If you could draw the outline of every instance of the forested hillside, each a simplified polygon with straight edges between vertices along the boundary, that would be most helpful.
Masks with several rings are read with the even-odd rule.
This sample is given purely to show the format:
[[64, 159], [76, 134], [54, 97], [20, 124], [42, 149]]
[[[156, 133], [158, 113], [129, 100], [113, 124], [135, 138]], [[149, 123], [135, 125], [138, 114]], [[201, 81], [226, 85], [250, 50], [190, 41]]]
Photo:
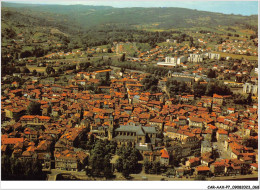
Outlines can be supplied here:
[[32, 6], [7, 3], [2, 2], [2, 7], [8, 7], [29, 15], [42, 18], [49, 22], [59, 24], [70, 25], [66, 27], [73, 28], [76, 23], [80, 29], [89, 29], [92, 27], [115, 24], [119, 26], [129, 27], [132, 26], [144, 28], [148, 27], [166, 29], [171, 29], [175, 27], [183, 27], [206, 26], [230, 25], [241, 24], [257, 25], [257, 16], [226, 15], [226, 14], [208, 12], [204, 11], [200, 11], [182, 8], [116, 8], [105, 6], [69, 5], [38, 5]]
[[[19, 4], [2, 2], [2, 16], [1, 20], [2, 40], [2, 53], [7, 52], [6, 46], [8, 48], [8, 52], [16, 57], [23, 57], [34, 56], [38, 57], [50, 52], [55, 52], [60, 50], [67, 51], [78, 48], [86, 49], [89, 47], [104, 45], [112, 45], [114, 41], [128, 42], [146, 43], [151, 47], [153, 47], [169, 38], [175, 39], [181, 42], [191, 38], [185, 33], [185, 29], [190, 28], [206, 32], [210, 31], [214, 33], [220, 25], [230, 27], [235, 26], [244, 29], [253, 29], [257, 35], [257, 15], [253, 16], [230, 15], [180, 8], [115, 8], [107, 6], [69, 5], [39, 5]], [[220, 31], [224, 34], [231, 31]]]

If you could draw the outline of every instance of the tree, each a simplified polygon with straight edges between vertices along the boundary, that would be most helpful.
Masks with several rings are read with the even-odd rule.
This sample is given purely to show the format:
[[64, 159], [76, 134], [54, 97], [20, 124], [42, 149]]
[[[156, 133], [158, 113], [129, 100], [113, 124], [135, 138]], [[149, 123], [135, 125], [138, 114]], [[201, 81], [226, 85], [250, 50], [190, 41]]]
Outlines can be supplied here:
[[120, 72], [124, 73], [125, 72], [125, 68], [121, 67]]
[[21, 70], [22, 73], [30, 73], [30, 71], [27, 67], [23, 67]]
[[27, 108], [27, 114], [32, 115], [41, 115], [41, 107], [40, 109], [41, 105], [41, 104], [37, 102], [32, 101], [32, 103], [31, 101]]
[[11, 166], [10, 157], [9, 157], [6, 155], [2, 155], [1, 158], [1, 172], [2, 180], [6, 180], [10, 178], [11, 173], [11, 169], [10, 171]]
[[123, 158], [119, 157], [116, 161], [116, 162], [115, 166], [118, 172], [122, 172], [123, 170]]
[[144, 165], [145, 173], [150, 174], [157, 174], [161, 173], [161, 169], [162, 167], [160, 163], [160, 162], [155, 161], [153, 162], [152, 162], [145, 160]]
[[48, 66], [46, 69], [47, 76], [48, 75], [52, 74], [50, 73], [55, 73], [55, 69], [54, 71], [53, 67]]
[[217, 42], [217, 44], [221, 44], [225, 41], [221, 38], [219, 38]]
[[187, 85], [186, 83], [182, 81], [183, 82], [179, 82], [171, 78], [169, 78], [166, 83], [166, 85], [167, 89], [170, 94], [171, 97], [175, 95], [186, 93], [190, 93], [191, 91], [191, 90]]
[[195, 177], [195, 180], [201, 180], [199, 181], [203, 180], [206, 180], [206, 176], [200, 175], [199, 175]]
[[45, 53], [44, 49], [37, 47], [35, 47], [33, 51], [33, 55], [37, 57], [42, 57]]
[[110, 155], [106, 155], [104, 158], [104, 164], [103, 162], [104, 168], [104, 172], [103, 170], [104, 174], [104, 175], [106, 178], [107, 179], [111, 178], [113, 174], [112, 170], [112, 166], [110, 162], [111, 157]]
[[247, 100], [246, 100], [248, 105], [251, 105], [252, 101], [252, 97], [251, 93], [250, 93], [247, 98]]
[[125, 53], [123, 53], [119, 60], [122, 62], [124, 62], [126, 57]]
[[240, 94], [234, 94], [233, 99], [235, 100], [233, 100], [235, 104], [241, 104], [242, 105], [247, 104], [247, 98], [244, 96]]
[[202, 84], [199, 84], [197, 83], [193, 85], [194, 95], [194, 96], [199, 97], [203, 96], [204, 94], [205, 96], [206, 88], [207, 88], [206, 85]]
[[142, 80], [141, 82], [144, 86], [144, 91], [148, 91], [148, 90], [152, 92], [154, 92], [158, 91], [158, 86], [157, 88], [158, 84], [158, 80], [159, 82], [158, 78], [152, 75], [151, 75], [147, 77]]
[[175, 175], [175, 168], [168, 168], [167, 172], [166, 173], [167, 176], [171, 175]]
[[216, 78], [217, 75], [215, 70], [210, 69], [207, 75], [208, 78]]
[[103, 154], [103, 147], [101, 143], [101, 141], [98, 141], [95, 145], [94, 149], [91, 150], [90, 163], [91, 168], [92, 172], [93, 175], [96, 176], [101, 176], [101, 172], [103, 168], [103, 163], [104, 159]]
[[152, 169], [152, 163], [147, 160], [146, 161], [145, 159], [144, 164], [145, 173], [149, 174], [151, 169]]
[[118, 172], [121, 172], [123, 176], [127, 178], [131, 173], [136, 173], [139, 169], [138, 160], [139, 154], [138, 150], [134, 149], [134, 148], [122, 146], [117, 152], [118, 155], [120, 156], [116, 163], [116, 170], [117, 168]]
[[181, 161], [182, 164], [185, 165], [186, 159], [187, 158], [182, 158]]
[[258, 140], [254, 138], [250, 137], [244, 137], [242, 140], [242, 144], [247, 147], [251, 147], [255, 149], [257, 149], [258, 145]]
[[59, 68], [57, 72], [59, 73], [57, 74], [63, 74], [63, 72], [61, 68]]
[[46, 178], [46, 174], [42, 172], [42, 167], [41, 163], [37, 160], [35, 161], [23, 160], [13, 159], [5, 155], [6, 156], [2, 156], [1, 162], [2, 160], [1, 169], [1, 173], [2, 179], [7, 180], [45, 180]]
[[90, 62], [83, 62], [79, 64], [81, 70], [85, 71], [85, 70], [89, 68], [90, 64]]
[[[113, 146], [113, 144], [111, 144], [107, 141], [102, 141], [100, 140], [96, 142], [94, 147], [91, 151], [90, 159], [89, 160], [89, 164], [91, 168], [90, 171], [90, 175], [96, 176], [97, 177], [104, 176], [107, 178], [113, 177], [112, 176], [112, 166], [110, 162], [111, 158], [111, 153], [110, 146], [106, 146], [109, 145]], [[113, 148], [112, 149], [113, 151]]]
[[153, 169], [155, 173], [155, 174], [159, 174], [160, 173], [161, 167], [160, 162], [156, 161], [158, 162], [153, 162]]
[[112, 49], [109, 47], [107, 51], [109, 52], [107, 53], [112, 53]]
[[232, 92], [229, 87], [223, 84], [224, 83], [217, 82], [213, 82], [215, 83], [208, 83], [207, 87], [206, 88], [205, 94], [209, 96], [211, 96], [215, 93], [221, 95], [231, 95], [232, 93]]
[[32, 56], [32, 52], [28, 50], [26, 50], [22, 52], [21, 53], [20, 57], [23, 58], [29, 57]]
[[110, 73], [108, 72], [106, 72], [106, 81], [110, 81]]
[[37, 76], [37, 71], [34, 69], [32, 73], [33, 76]]

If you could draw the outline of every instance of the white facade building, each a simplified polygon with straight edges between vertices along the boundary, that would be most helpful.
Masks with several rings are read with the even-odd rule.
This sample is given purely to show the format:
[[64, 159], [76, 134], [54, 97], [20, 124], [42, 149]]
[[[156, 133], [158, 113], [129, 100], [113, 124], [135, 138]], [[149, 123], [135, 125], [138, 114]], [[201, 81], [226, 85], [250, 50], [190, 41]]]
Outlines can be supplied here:
[[203, 55], [199, 54], [190, 54], [190, 55], [188, 59], [189, 62], [202, 62], [203, 60]]
[[176, 57], [165, 57], [165, 62], [159, 62], [158, 61], [157, 66], [170, 66], [174, 67], [181, 64], [182, 63], [186, 62], [187, 58], [184, 56], [182, 56], [178, 58]]
[[220, 58], [220, 54], [212, 53], [208, 53], [208, 58], [211, 59], [215, 59], [219, 60]]
[[254, 95], [257, 95], [258, 93], [258, 85], [251, 84], [249, 83], [245, 83], [243, 86], [243, 93], [245, 94], [249, 94], [250, 93]]
[[183, 63], [187, 61], [187, 58], [184, 56], [180, 56], [182, 57], [177, 58], [177, 65], [181, 65], [179, 64]]

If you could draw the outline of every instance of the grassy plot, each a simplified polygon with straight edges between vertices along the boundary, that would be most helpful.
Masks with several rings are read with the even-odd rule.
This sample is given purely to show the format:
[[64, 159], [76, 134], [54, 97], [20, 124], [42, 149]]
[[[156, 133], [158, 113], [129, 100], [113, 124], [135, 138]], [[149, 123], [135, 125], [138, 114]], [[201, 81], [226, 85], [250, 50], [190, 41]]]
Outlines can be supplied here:
[[258, 77], [258, 72], [257, 74], [253, 68], [250, 74], [250, 76], [254, 77]]
[[33, 38], [37, 39], [37, 40], [42, 38], [43, 37], [47, 36], [46, 35], [45, 33], [40, 32], [36, 32], [33, 36]]
[[234, 59], [240, 59], [244, 58], [248, 60], [258, 60], [258, 56], [254, 56], [240, 55], [228, 53], [222, 52], [212, 52], [214, 53], [218, 53], [222, 56], [220, 57], [227, 57], [228, 56]]
[[[47, 67], [38, 67], [35, 65], [26, 65], [26, 67], [31, 71], [29, 72], [33, 72], [33, 70], [35, 70], [40, 73], [45, 73]], [[56, 71], [60, 68], [58, 67], [54, 67], [52, 68], [56, 70], [54, 71]]]
[[93, 55], [99, 57], [106, 56], [114, 56], [118, 54], [115, 53], [96, 53]]
[[31, 46], [23, 46], [22, 49], [24, 51], [32, 51], [33, 49], [33, 47]]
[[26, 67], [31, 71], [29, 72], [33, 72], [33, 70], [35, 70], [40, 73], [45, 73], [46, 67], [38, 67], [35, 65], [26, 65]]
[[99, 45], [101, 46], [96, 46], [96, 48], [100, 48], [103, 49], [108, 48], [109, 45]]

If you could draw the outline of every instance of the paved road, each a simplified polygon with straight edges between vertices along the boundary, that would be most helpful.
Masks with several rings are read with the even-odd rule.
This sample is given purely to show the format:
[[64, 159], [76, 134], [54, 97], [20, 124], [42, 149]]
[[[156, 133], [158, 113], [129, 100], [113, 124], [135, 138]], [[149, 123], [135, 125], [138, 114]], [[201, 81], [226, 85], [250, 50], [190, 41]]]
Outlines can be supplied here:
[[[189, 178], [183, 177], [182, 178], [172, 177], [170, 178], [162, 175], [146, 174], [145, 174], [143, 170], [141, 173], [137, 174], [131, 174], [130, 176], [132, 177], [131, 181], [140, 181], [144, 180], [144, 176], [145, 177], [147, 181], [159, 181], [162, 179], [166, 180], [167, 181], [192, 181], [194, 180], [194, 176], [192, 177], [187, 177]], [[95, 180], [99, 181], [104, 180], [106, 179], [96, 178], [90, 179], [89, 177], [85, 175], [85, 172], [67, 171], [53, 169], [49, 175], [48, 177], [48, 181], [56, 181], [56, 176], [61, 173], [66, 174], [70, 174], [75, 176], [81, 180]], [[232, 180], [257, 180], [258, 174], [259, 173], [255, 172], [252, 174], [247, 175], [229, 176], [224, 176], [211, 178], [207, 178], [208, 181], [213, 181]], [[121, 173], [117, 173], [117, 172], [113, 174], [116, 175], [116, 178], [111, 180], [115, 181], [124, 181], [126, 180], [122, 175]]]
[[[145, 72], [138, 70], [136, 70], [126, 69], [126, 71], [134, 72], [143, 73], [141, 74], [145, 73]], [[109, 66], [113, 69], [122, 69], [119, 67], [113, 66]]]
[[210, 178], [208, 180], [218, 181], [221, 180], [250, 180], [255, 179], [256, 181], [258, 177], [258, 173], [256, 171], [255, 173], [246, 175], [230, 176], [225, 176]]
[[[89, 60], [99, 58], [106, 57], [106, 55], [102, 56], [101, 56], [85, 57], [71, 58], [67, 59], [48, 59], [45, 61], [54, 62], [58, 62], [56, 61], [60, 62], [64, 62], [73, 61], [79, 60], [88, 61], [86, 60], [91, 59]], [[108, 57], [117, 58], [121, 57], [119, 56], [121, 55], [108, 55]], [[37, 60], [41, 61], [43, 60], [39, 59]]]
[[51, 174], [48, 174], [48, 181], [56, 181], [56, 179], [57, 175], [62, 173], [65, 174], [69, 174], [77, 176], [85, 177], [86, 175], [85, 171], [68, 171], [62, 170], [52, 169], [51, 172]]

